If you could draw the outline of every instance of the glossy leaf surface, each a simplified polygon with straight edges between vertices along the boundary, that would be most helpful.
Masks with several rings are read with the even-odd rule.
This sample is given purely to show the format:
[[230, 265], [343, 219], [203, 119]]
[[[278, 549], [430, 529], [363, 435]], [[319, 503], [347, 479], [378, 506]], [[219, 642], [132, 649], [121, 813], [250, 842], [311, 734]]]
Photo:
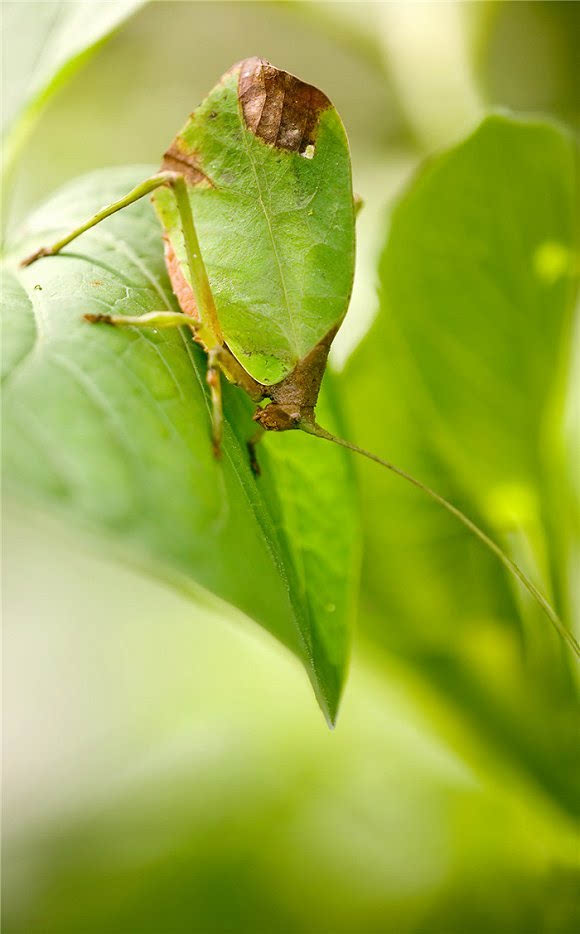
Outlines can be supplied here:
[[[463, 142], [433, 159], [418, 173], [394, 209], [380, 264], [380, 310], [375, 323], [346, 368], [343, 386], [357, 442], [405, 468], [460, 506], [497, 540], [550, 597], [568, 625], [574, 625], [575, 584], [574, 557], [578, 532], [572, 487], [578, 471], [577, 459], [565, 457], [565, 396], [577, 271], [578, 176], [575, 140], [558, 126], [492, 115]], [[541, 613], [466, 530], [415, 489], [362, 462], [360, 469], [366, 540], [363, 591], [371, 637], [404, 657], [461, 710], [499, 753], [523, 767], [566, 808], [577, 811], [579, 796], [573, 768], [560, 765], [575, 758], [575, 699], [568, 666], [575, 664]]]
[[[122, 556], [187, 589], [205, 589], [255, 619], [303, 659], [327, 718], [334, 721], [346, 666], [358, 550], [349, 457], [296, 432], [287, 438], [268, 438], [260, 452], [262, 476], [256, 479], [250, 471], [246, 442], [255, 427], [251, 419], [252, 405], [238, 388], [226, 387], [224, 460], [216, 464], [211, 452], [204, 355], [185, 332], [122, 330], [86, 325], [82, 314], [107, 310], [130, 315], [176, 305], [165, 272], [159, 224], [149, 203], [142, 201], [97, 227], [61, 254], [27, 268], [6, 272], [4, 406], [5, 485], [9, 493], [106, 535], [111, 547]], [[27, 226], [28, 243], [48, 240], [125, 192], [148, 172], [145, 168], [104, 171], [72, 183], [31, 218]], [[322, 401], [322, 416], [336, 424], [330, 385]]]

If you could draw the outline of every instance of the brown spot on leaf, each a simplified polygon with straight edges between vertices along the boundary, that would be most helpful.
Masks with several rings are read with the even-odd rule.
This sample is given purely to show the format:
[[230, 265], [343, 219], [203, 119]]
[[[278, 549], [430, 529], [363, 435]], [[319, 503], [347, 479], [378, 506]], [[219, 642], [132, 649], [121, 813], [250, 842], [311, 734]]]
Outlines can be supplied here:
[[214, 187], [213, 183], [209, 177], [203, 172], [200, 166], [198, 157], [196, 153], [187, 149], [179, 137], [176, 137], [167, 151], [164, 155], [161, 167], [161, 171], [170, 171], [180, 173], [185, 177], [189, 184], [199, 187]]
[[267, 143], [281, 149], [302, 153], [315, 142], [317, 128], [321, 112], [332, 106], [327, 97], [316, 88], [258, 58], [250, 58], [239, 64], [238, 95], [246, 125], [253, 133]]

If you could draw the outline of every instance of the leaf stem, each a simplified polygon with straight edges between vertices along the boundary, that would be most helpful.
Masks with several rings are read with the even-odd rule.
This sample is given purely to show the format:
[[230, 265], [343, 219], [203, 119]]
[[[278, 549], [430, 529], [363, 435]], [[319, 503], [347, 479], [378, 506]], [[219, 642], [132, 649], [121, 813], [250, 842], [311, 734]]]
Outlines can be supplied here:
[[389, 470], [424, 492], [443, 507], [456, 518], [490, 550], [504, 566], [525, 588], [542, 609], [560, 636], [580, 659], [580, 646], [572, 632], [564, 624], [546, 598], [515, 562], [481, 529], [459, 509], [442, 496], [402, 469], [355, 444], [333, 435], [317, 424], [301, 422], [300, 429], [316, 437], [332, 442], [361, 455], [375, 462]]

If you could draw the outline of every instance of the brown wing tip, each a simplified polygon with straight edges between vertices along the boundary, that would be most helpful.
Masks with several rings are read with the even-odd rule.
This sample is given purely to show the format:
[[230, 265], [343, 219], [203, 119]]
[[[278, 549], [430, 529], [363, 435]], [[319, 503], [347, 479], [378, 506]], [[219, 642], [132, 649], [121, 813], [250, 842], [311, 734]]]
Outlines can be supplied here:
[[325, 94], [315, 87], [257, 57], [250, 57], [234, 66], [238, 73], [238, 96], [246, 126], [258, 137], [268, 144], [283, 150], [304, 153], [308, 146], [314, 146], [320, 114], [333, 105]]

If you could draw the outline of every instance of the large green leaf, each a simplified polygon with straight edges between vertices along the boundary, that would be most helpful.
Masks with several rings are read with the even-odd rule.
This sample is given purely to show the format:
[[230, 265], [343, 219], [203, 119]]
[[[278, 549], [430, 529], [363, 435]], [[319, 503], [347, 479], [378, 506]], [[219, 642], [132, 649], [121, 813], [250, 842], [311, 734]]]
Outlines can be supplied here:
[[[320, 91], [258, 59], [248, 59], [229, 71], [187, 121], [166, 156], [165, 167], [190, 173], [190, 192], [196, 224], [224, 338], [246, 370], [261, 384], [271, 385], [285, 377], [346, 314], [354, 272], [354, 212], [349, 149], [344, 128], [336, 110]], [[189, 277], [181, 228], [171, 192], [163, 187], [153, 198], [187, 281]]]
[[91, 0], [83, 2], [68, 2], [61, 0], [48, 0], [48, 2], [8, 2], [3, 4], [3, 43], [6, 59], [7, 80], [2, 112], [2, 131], [8, 139], [5, 161], [10, 165], [24, 142], [31, 132], [40, 113], [54, 93], [69, 79], [114, 29], [143, 4], [143, 0], [118, 0], [114, 3]]
[[[537, 477], [542, 421], [552, 385], [545, 383], [557, 369], [564, 330], [570, 321], [573, 256], [576, 248], [575, 147], [572, 138], [554, 127], [491, 117], [463, 144], [434, 161], [419, 176], [394, 215], [394, 229], [381, 263], [382, 305], [395, 322], [404, 349], [420, 373], [423, 390], [417, 404], [430, 406], [434, 434], [442, 434], [439, 443], [472, 485], [484, 494], [499, 482], [525, 483]], [[494, 442], [475, 452], [466, 442], [475, 426]]]
[[[160, 229], [149, 203], [142, 201], [94, 230], [64, 253], [23, 270], [14, 265], [6, 274], [4, 398], [5, 484], [11, 494], [105, 533], [119, 554], [146, 566], [151, 572], [187, 586], [197, 585], [247, 613], [303, 658], [323, 709], [330, 722], [335, 718], [347, 660], [357, 554], [353, 485], [348, 458], [298, 433], [266, 440], [260, 453], [262, 476], [256, 480], [250, 471], [245, 443], [252, 432], [251, 405], [239, 389], [229, 388], [225, 395], [226, 428], [223, 461], [217, 464], [211, 454], [204, 356], [185, 333], [91, 328], [81, 320], [82, 313], [111, 310], [129, 315], [174, 305], [163, 262]], [[30, 242], [48, 241], [133, 186], [149, 170], [132, 168], [100, 172], [70, 184], [27, 222], [27, 244], [12, 255], [23, 256]], [[321, 400], [322, 418], [336, 424], [330, 385]]]
[[[571, 502], [562, 433], [563, 396], [577, 263], [577, 181], [575, 142], [565, 131], [552, 125], [492, 116], [461, 144], [434, 159], [422, 169], [395, 208], [380, 265], [380, 314], [346, 370], [344, 383], [357, 442], [408, 469], [462, 507], [496, 538], [554, 600], [564, 618], [570, 623], [572, 561], [578, 541], [570, 522]], [[360, 465], [367, 541], [363, 588], [369, 635], [408, 659], [461, 708], [500, 753], [523, 764], [567, 808], [579, 807], [574, 771], [561, 763], [575, 757], [574, 729], [575, 703], [563, 650], [548, 623], [468, 533], [421, 494], [364, 463]]]

